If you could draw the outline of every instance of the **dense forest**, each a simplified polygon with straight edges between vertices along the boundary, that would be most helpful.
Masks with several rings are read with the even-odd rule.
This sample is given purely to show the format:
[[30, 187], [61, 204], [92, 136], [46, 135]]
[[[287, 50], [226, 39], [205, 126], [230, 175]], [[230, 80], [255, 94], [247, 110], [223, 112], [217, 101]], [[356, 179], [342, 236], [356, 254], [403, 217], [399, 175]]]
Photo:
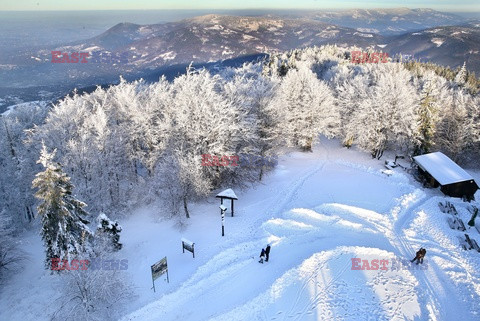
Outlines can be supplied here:
[[351, 63], [350, 52], [359, 49], [324, 46], [296, 50], [271, 56], [264, 61], [246, 64], [240, 68], [228, 68], [217, 73], [189, 68], [185, 74], [170, 82], [163, 78], [154, 84], [143, 81], [127, 82], [123, 80], [117, 85], [67, 97], [51, 107], [33, 103], [12, 110], [0, 117], [0, 159], [1, 163], [0, 196], [1, 234], [10, 235], [13, 230], [26, 226], [33, 220], [37, 212], [32, 181], [43, 168], [37, 163], [43, 143], [48, 152], [55, 152], [55, 159], [73, 183], [75, 196], [87, 204], [89, 214], [96, 217], [101, 211], [114, 217], [136, 206], [160, 199], [164, 201], [164, 211], [160, 216], [189, 216], [189, 204], [210, 194], [213, 189], [229, 185], [245, 186], [250, 182], [261, 180], [274, 164], [249, 162], [240, 166], [201, 166], [203, 154], [244, 157], [254, 155], [259, 159], [276, 157], [287, 146], [308, 152], [315, 147], [315, 141], [321, 135], [341, 140], [345, 147], [357, 146], [379, 159], [386, 149], [411, 155], [440, 150], [459, 162], [471, 164], [480, 154], [480, 104], [478, 80], [464, 68], [454, 71], [444, 67], [392, 58], [388, 63]]

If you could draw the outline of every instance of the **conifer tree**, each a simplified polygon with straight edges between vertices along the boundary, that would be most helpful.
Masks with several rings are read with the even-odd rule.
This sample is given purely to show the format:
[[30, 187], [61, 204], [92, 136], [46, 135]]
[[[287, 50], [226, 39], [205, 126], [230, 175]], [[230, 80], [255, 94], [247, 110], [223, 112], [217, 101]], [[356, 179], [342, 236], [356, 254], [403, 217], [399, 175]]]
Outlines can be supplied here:
[[460, 69], [455, 78], [455, 82], [459, 85], [463, 86], [466, 83], [467, 77], [466, 63], [464, 62], [463, 66]]
[[122, 231], [122, 227], [115, 221], [113, 221], [109, 218], [102, 212], [97, 218], [97, 230], [96, 235], [101, 241], [107, 250], [113, 250], [117, 251], [121, 249], [123, 245], [119, 243], [120, 235], [119, 233]]
[[415, 151], [417, 155], [429, 153], [434, 144], [434, 137], [438, 120], [438, 91], [433, 80], [434, 75], [431, 73], [427, 73], [424, 77], [424, 81], [420, 97], [420, 104], [417, 112], [419, 120], [418, 132], [419, 136], [419, 145]]
[[85, 218], [87, 214], [84, 209], [86, 204], [76, 199], [72, 194], [73, 186], [70, 182], [70, 178], [64, 173], [60, 165], [53, 161], [56, 151], [49, 153], [45, 145], [43, 144], [40, 157], [37, 163], [41, 163], [45, 169], [43, 172], [38, 173], [33, 181], [33, 187], [38, 189], [35, 195], [41, 202], [37, 208], [38, 213], [41, 217], [42, 223], [42, 229], [41, 234], [44, 242], [46, 253], [46, 269], [51, 266], [53, 257], [69, 261], [73, 258], [83, 253], [87, 254], [90, 253], [90, 245], [92, 234], [87, 225], [89, 223]]

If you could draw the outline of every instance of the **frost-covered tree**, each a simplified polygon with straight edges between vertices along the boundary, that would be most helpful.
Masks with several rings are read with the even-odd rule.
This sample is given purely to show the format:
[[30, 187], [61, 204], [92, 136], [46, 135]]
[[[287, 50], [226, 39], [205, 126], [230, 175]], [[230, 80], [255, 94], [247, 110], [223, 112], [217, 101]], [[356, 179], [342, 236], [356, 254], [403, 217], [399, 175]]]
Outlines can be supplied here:
[[100, 243], [101, 247], [107, 250], [112, 251], [117, 251], [122, 248], [122, 244], [119, 242], [120, 238], [120, 232], [122, 231], [122, 227], [116, 222], [107, 217], [107, 214], [101, 213], [97, 218], [97, 229], [95, 234], [96, 242]]
[[438, 146], [455, 161], [459, 161], [462, 157], [462, 154], [466, 153], [474, 143], [475, 135], [475, 127], [474, 120], [476, 115], [469, 113], [469, 109], [472, 104], [475, 105], [475, 100], [461, 89], [453, 89], [450, 96], [444, 101], [445, 107], [441, 120], [439, 121], [436, 139]]
[[26, 258], [25, 254], [18, 246], [13, 234], [14, 230], [12, 227], [12, 219], [6, 215], [6, 210], [0, 211], [0, 286], [4, 281], [7, 277], [7, 273], [10, 271], [13, 271], [21, 266], [21, 262]]
[[84, 209], [86, 204], [76, 199], [72, 194], [73, 190], [73, 186], [70, 182], [70, 178], [62, 171], [61, 166], [53, 161], [56, 152], [49, 153], [45, 145], [43, 145], [38, 162], [42, 164], [45, 170], [37, 174], [33, 182], [33, 187], [37, 189], [35, 196], [41, 201], [37, 208], [38, 213], [41, 217], [42, 223], [42, 229], [41, 234], [44, 242], [46, 253], [46, 258], [45, 262], [46, 268], [50, 267], [52, 258], [57, 258], [69, 260], [83, 253], [89, 253], [91, 250], [90, 245], [92, 234], [87, 225], [89, 223], [86, 219], [87, 214]]
[[283, 79], [274, 98], [271, 102], [275, 107], [279, 116], [279, 120], [278, 125], [284, 138], [289, 146], [298, 147], [306, 151], [311, 151], [313, 144], [321, 133], [322, 134], [332, 138], [338, 129], [339, 121], [339, 115], [336, 109], [330, 88], [322, 81], [318, 79], [312, 71], [306, 68], [302, 68], [299, 70], [291, 69]]
[[390, 147], [403, 151], [413, 148], [416, 144], [417, 117], [415, 108], [419, 105], [415, 88], [411, 81], [411, 75], [401, 65], [395, 64], [385, 64], [372, 70], [373, 74], [373, 85], [369, 89], [368, 99], [363, 100], [353, 115], [347, 129], [348, 135], [355, 137], [355, 142], [362, 148], [371, 152], [372, 157], [380, 158], [385, 150]]
[[359, 72], [360, 68], [353, 69], [349, 66], [342, 65], [334, 68], [335, 75], [330, 82], [336, 95], [335, 100], [340, 116], [340, 133], [344, 146], [348, 148], [351, 147], [354, 142], [358, 129], [347, 126], [351, 121], [353, 116], [359, 109], [361, 104], [365, 101], [369, 99], [371, 80], [369, 76]]
[[128, 136], [134, 151], [130, 155], [135, 162], [140, 162], [148, 171], [149, 176], [152, 176], [156, 165], [157, 165], [166, 149], [171, 130], [172, 122], [167, 111], [172, 102], [170, 85], [165, 78], [161, 78], [157, 83], [146, 86], [146, 85], [141, 86], [137, 95], [138, 103], [131, 106], [129, 112], [131, 122], [129, 123], [128, 132]]
[[468, 121], [472, 124], [471, 129], [471, 135], [472, 145], [473, 157], [477, 159], [480, 157], [480, 96], [477, 95], [473, 98], [469, 99], [468, 110], [470, 121]]
[[31, 191], [31, 183], [38, 169], [35, 162], [38, 155], [38, 150], [35, 146], [31, 146], [23, 143], [27, 139], [26, 131], [43, 121], [48, 110], [46, 103], [39, 103], [35, 102], [22, 104], [13, 108], [7, 113], [0, 115], [0, 170], [2, 174], [0, 176], [0, 212], [5, 209], [5, 214], [11, 218], [11, 223], [14, 228], [20, 228], [34, 219], [34, 208], [35, 200]]
[[227, 100], [221, 91], [221, 87], [218, 77], [211, 76], [206, 70], [195, 71], [189, 68], [186, 75], [176, 78], [172, 85], [172, 103], [168, 110], [169, 118], [174, 123], [170, 135], [169, 152], [164, 159], [171, 164], [165, 163], [166, 166], [177, 170], [177, 179], [172, 182], [180, 185], [173, 190], [181, 190], [181, 197], [185, 214], [189, 218], [188, 202], [205, 196], [214, 188], [220, 186], [223, 176], [234, 168], [227, 166], [202, 166], [202, 154], [209, 154], [218, 157], [235, 155], [242, 142], [249, 139], [242, 134], [249, 133], [243, 130], [241, 126], [248, 126], [248, 123], [244, 122], [242, 113], [232, 105], [232, 102]]
[[438, 121], [439, 121], [439, 113], [442, 108], [441, 104], [442, 98], [441, 94], [445, 91], [445, 81], [441, 81], [440, 77], [437, 76], [431, 71], [424, 74], [421, 80], [421, 88], [419, 106], [417, 110], [419, 124], [418, 131], [419, 145], [415, 151], [415, 155], [419, 155], [431, 152], [431, 150], [434, 145], [434, 138]]
[[49, 146], [56, 147], [58, 157], [65, 170], [75, 183], [80, 196], [87, 201], [93, 211], [104, 211], [123, 210], [129, 205], [134, 187], [136, 180], [135, 148], [132, 143], [134, 137], [130, 135], [129, 131], [132, 121], [131, 109], [138, 103], [139, 82], [129, 83], [122, 80], [120, 84], [107, 89], [98, 88], [92, 93], [67, 97], [52, 108], [44, 124], [34, 129], [32, 140], [43, 141]]
[[63, 293], [58, 300], [58, 310], [51, 316], [51, 320], [79, 319], [87, 321], [96, 321], [119, 320], [124, 312], [121, 307], [126, 305], [134, 295], [132, 287], [123, 271], [119, 270], [113, 270], [95, 269], [89, 268], [89, 271], [75, 270], [60, 276], [64, 279], [62, 283], [64, 286], [59, 290]]
[[464, 63], [460, 69], [455, 77], [455, 83], [456, 83], [461, 86], [465, 85], [466, 81], [467, 81], [467, 77], [466, 62], [464, 62]]
[[240, 166], [234, 171], [229, 173], [233, 179], [231, 183], [239, 185], [244, 181], [250, 181], [261, 180], [265, 172], [272, 168], [272, 165], [267, 162], [243, 161], [256, 158], [263, 160], [276, 157], [278, 150], [278, 136], [275, 131], [277, 128], [274, 123], [274, 119], [277, 111], [272, 109], [269, 103], [272, 99], [275, 92], [275, 87], [277, 83], [277, 78], [269, 79], [262, 76], [260, 72], [261, 64], [253, 65], [249, 64], [238, 70], [236, 70], [234, 74], [225, 80], [223, 85], [226, 98], [231, 101], [233, 106], [240, 111], [243, 116], [241, 120], [246, 124], [239, 129], [243, 131], [240, 135], [244, 138], [238, 142], [240, 143], [236, 148], [236, 153], [239, 158]]

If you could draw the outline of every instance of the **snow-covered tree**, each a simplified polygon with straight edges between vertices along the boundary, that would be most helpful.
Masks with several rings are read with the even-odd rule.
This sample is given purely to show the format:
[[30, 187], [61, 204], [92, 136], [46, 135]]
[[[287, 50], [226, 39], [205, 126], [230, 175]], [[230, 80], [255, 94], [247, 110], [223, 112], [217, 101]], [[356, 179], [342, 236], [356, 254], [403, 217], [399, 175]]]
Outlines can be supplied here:
[[96, 242], [100, 243], [101, 247], [109, 251], [117, 251], [122, 248], [122, 244], [119, 243], [120, 237], [120, 232], [122, 231], [122, 227], [116, 222], [107, 217], [107, 214], [101, 213], [97, 218], [97, 229], [95, 234]]
[[169, 167], [177, 171], [177, 179], [171, 181], [169, 185], [175, 183], [180, 185], [172, 190], [180, 191], [183, 208], [187, 217], [189, 217], [188, 202], [205, 196], [214, 188], [219, 187], [229, 173], [236, 169], [231, 166], [202, 166], [202, 155], [209, 154], [218, 157], [236, 155], [247, 142], [252, 141], [251, 132], [244, 127], [249, 126], [245, 119], [245, 112], [235, 107], [231, 101], [225, 98], [219, 77], [210, 75], [206, 70], [195, 71], [189, 68], [186, 75], [176, 78], [172, 85], [172, 100], [167, 112], [169, 118], [173, 122], [169, 142], [169, 150], [165, 157], [164, 166], [167, 171]]
[[51, 320], [78, 319], [88, 321], [107, 321], [120, 319], [125, 311], [118, 307], [125, 306], [131, 299], [133, 295], [132, 287], [123, 271], [119, 270], [104, 270], [102, 265], [102, 269], [94, 269], [90, 267], [88, 271], [74, 270], [59, 276], [63, 279], [60, 298], [58, 300], [58, 309], [52, 316]]
[[150, 176], [152, 176], [156, 165], [157, 165], [166, 149], [170, 135], [172, 122], [168, 117], [167, 110], [172, 101], [170, 85], [165, 78], [161, 78], [157, 83], [146, 86], [142, 86], [137, 95], [138, 103], [131, 106], [129, 112], [131, 122], [129, 123], [128, 132], [128, 136], [135, 153], [129, 154], [134, 161], [139, 161], [146, 167]]
[[38, 155], [38, 151], [35, 147], [24, 143], [27, 137], [26, 132], [37, 124], [43, 122], [48, 110], [46, 103], [35, 103], [26, 103], [13, 108], [7, 113], [0, 115], [0, 170], [2, 174], [0, 176], [0, 212], [5, 209], [5, 214], [11, 218], [11, 223], [14, 228], [20, 228], [34, 219], [34, 207], [35, 201], [31, 189], [31, 183], [38, 169], [35, 162]]
[[466, 62], [464, 62], [464, 63], [460, 69], [455, 77], [455, 83], [456, 83], [461, 86], [465, 85], [465, 84], [467, 80], [467, 75]]
[[266, 162], [259, 163], [251, 162], [244, 162], [241, 160], [253, 158], [266, 159], [276, 157], [278, 148], [277, 139], [280, 136], [275, 133], [276, 127], [273, 120], [276, 115], [276, 110], [272, 109], [269, 103], [272, 99], [275, 92], [275, 87], [277, 83], [277, 78], [269, 79], [261, 76], [260, 69], [261, 65], [254, 66], [248, 65], [236, 71], [234, 75], [224, 81], [224, 90], [226, 98], [231, 101], [233, 106], [240, 111], [243, 116], [242, 121], [247, 124], [239, 128], [244, 132], [240, 134], [243, 138], [240, 143], [236, 148], [236, 152], [241, 164], [235, 171], [229, 173], [234, 180], [230, 183], [240, 184], [244, 181], [250, 181], [261, 180], [265, 172], [273, 167]]
[[480, 96], [478, 95], [470, 100], [468, 111], [470, 116], [472, 126], [471, 130], [472, 146], [473, 147], [474, 157], [478, 159], [480, 156]]
[[19, 268], [21, 263], [26, 257], [24, 252], [18, 247], [13, 235], [12, 219], [6, 215], [6, 210], [2, 210], [0, 213], [0, 286], [7, 277], [7, 273], [14, 270]]
[[373, 85], [369, 89], [368, 99], [363, 100], [360, 104], [358, 109], [354, 113], [347, 129], [348, 136], [355, 137], [354, 141], [362, 148], [371, 152], [372, 157], [380, 158], [385, 150], [389, 147], [404, 151], [413, 148], [416, 144], [416, 131], [418, 126], [415, 107], [419, 105], [415, 88], [411, 81], [411, 75], [401, 65], [395, 64], [385, 64], [372, 69], [373, 75]]
[[45, 263], [47, 268], [51, 266], [51, 259], [56, 258], [69, 260], [83, 253], [89, 253], [92, 234], [87, 225], [89, 223], [86, 219], [87, 214], [84, 209], [86, 204], [76, 199], [72, 194], [73, 190], [73, 186], [70, 182], [70, 178], [62, 171], [61, 166], [53, 161], [56, 152], [49, 153], [45, 145], [43, 145], [38, 162], [42, 164], [45, 169], [43, 172], [38, 173], [33, 181], [33, 187], [37, 189], [35, 195], [41, 202], [37, 208], [38, 213], [41, 217], [42, 223], [42, 229], [41, 234], [44, 242], [46, 253], [46, 258]]
[[335, 95], [335, 102], [340, 115], [340, 133], [344, 146], [348, 148], [351, 147], [354, 142], [358, 128], [350, 127], [348, 125], [351, 121], [353, 116], [359, 109], [361, 104], [365, 101], [369, 99], [371, 80], [369, 76], [360, 72], [359, 73], [360, 68], [352, 69], [350, 66], [343, 65], [333, 68], [335, 75], [330, 81], [331, 85], [334, 89]]
[[479, 116], [468, 112], [471, 104], [475, 105], [475, 100], [461, 89], [453, 89], [450, 96], [444, 101], [445, 107], [442, 117], [439, 122], [436, 138], [437, 146], [455, 161], [459, 161], [463, 153], [465, 153], [475, 142], [475, 130], [474, 118]]
[[275, 107], [279, 116], [279, 121], [278, 125], [288, 145], [294, 147], [298, 147], [306, 151], [311, 151], [313, 144], [320, 134], [333, 137], [338, 129], [339, 123], [339, 115], [336, 109], [330, 88], [322, 81], [318, 79], [312, 71], [306, 68], [302, 68], [299, 70], [291, 69], [283, 79], [274, 98], [271, 102]]
[[442, 81], [431, 71], [424, 74], [421, 80], [420, 103], [417, 111], [419, 122], [418, 130], [419, 144], [415, 152], [415, 154], [419, 155], [431, 152], [431, 150], [434, 145], [434, 138], [438, 121], [439, 121], [439, 113], [442, 107], [441, 102], [442, 98], [441, 93], [445, 91], [445, 81]]
[[123, 81], [118, 85], [107, 89], [98, 88], [92, 93], [67, 97], [52, 108], [44, 124], [35, 129], [32, 139], [36, 141], [44, 141], [48, 145], [56, 148], [58, 157], [65, 170], [75, 183], [78, 193], [90, 206], [91, 210], [104, 212], [124, 210], [129, 205], [134, 187], [136, 180], [135, 148], [132, 143], [134, 137], [129, 134], [132, 121], [130, 110], [134, 110], [132, 106], [138, 103], [138, 97], [137, 93], [142, 84], [138, 82], [130, 83]]

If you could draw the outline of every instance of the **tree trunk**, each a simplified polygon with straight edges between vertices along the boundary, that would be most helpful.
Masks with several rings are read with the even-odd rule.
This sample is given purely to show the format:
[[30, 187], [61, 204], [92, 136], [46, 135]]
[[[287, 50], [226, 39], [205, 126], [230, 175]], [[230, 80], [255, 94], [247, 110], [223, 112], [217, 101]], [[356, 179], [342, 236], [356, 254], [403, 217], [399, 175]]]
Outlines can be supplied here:
[[372, 158], [377, 158], [375, 159], [381, 160], [379, 159], [383, 156], [384, 150], [385, 149], [380, 149], [373, 151], [371, 155], [372, 155]]
[[25, 206], [26, 212], [26, 217], [28, 222], [31, 222], [34, 218], [33, 211], [30, 206]]
[[186, 216], [187, 219], [190, 218], [190, 217], [187, 205], [187, 198], [184, 194], [183, 201], [184, 209]]
[[4, 125], [6, 132], [7, 139], [9, 144], [11, 156], [17, 161], [17, 165], [19, 165], [19, 161], [16, 156], [15, 150], [13, 144], [12, 139], [9, 132], [7, 125], [5, 120], [3, 120]]

